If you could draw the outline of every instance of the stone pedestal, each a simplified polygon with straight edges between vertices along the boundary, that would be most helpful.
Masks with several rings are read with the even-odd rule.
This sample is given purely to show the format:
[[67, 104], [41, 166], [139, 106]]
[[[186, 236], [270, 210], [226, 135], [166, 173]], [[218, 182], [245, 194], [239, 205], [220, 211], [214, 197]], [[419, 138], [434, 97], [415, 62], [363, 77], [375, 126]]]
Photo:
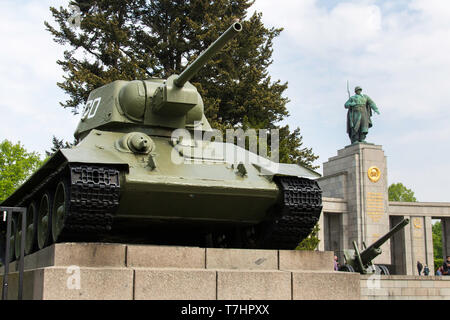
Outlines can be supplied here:
[[[368, 246], [389, 231], [388, 200], [388, 190], [386, 158], [381, 146], [377, 145], [359, 143], [339, 150], [337, 156], [331, 158], [323, 164], [323, 177], [319, 181], [324, 197], [341, 198], [347, 201], [347, 212], [343, 216], [343, 227], [340, 231], [341, 238], [339, 242], [344, 246], [340, 250], [353, 248], [352, 241], [356, 240], [361, 249], [363, 242]], [[374, 262], [378, 264], [391, 264], [389, 241], [382, 246], [383, 253]]]
[[[67, 243], [53, 245], [38, 252], [25, 257], [25, 265], [23, 299], [48, 300], [70, 299], [161, 300], [219, 300], [223, 299], [242, 300], [341, 299], [360, 299], [359, 273], [333, 272], [333, 252], [269, 250], [214, 249], [183, 247], [85, 243]], [[12, 262], [10, 267], [8, 299], [17, 299], [18, 276], [16, 263]]]

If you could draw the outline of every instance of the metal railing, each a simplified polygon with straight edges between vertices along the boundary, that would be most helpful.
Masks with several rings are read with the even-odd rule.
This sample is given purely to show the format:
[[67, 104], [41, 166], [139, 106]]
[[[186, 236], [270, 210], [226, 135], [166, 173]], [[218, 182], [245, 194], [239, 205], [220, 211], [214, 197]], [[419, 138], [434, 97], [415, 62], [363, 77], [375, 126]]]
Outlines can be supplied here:
[[[5, 254], [4, 265], [3, 288], [2, 293], [2, 300], [8, 300], [8, 285], [9, 265], [11, 261], [11, 249], [15, 251], [15, 248], [11, 248], [11, 225], [13, 218], [13, 214], [21, 214], [21, 238], [19, 266], [19, 276], [18, 297], [19, 301], [23, 299], [23, 283], [24, 263], [24, 259], [25, 245], [27, 229], [26, 225], [27, 215], [27, 209], [20, 207], [0, 207], [0, 213], [2, 214], [3, 218], [2, 222], [6, 222]], [[16, 238], [15, 241], [19, 241]]]

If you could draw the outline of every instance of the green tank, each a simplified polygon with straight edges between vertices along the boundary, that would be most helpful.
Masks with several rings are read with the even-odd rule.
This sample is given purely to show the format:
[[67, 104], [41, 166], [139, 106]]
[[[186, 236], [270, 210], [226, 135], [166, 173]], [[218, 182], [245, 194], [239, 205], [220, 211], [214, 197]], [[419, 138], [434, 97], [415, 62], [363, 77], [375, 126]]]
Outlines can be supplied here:
[[[28, 207], [26, 255], [56, 242], [71, 241], [96, 241], [246, 248], [294, 249], [301, 240], [308, 236], [318, 221], [322, 207], [321, 191], [315, 179], [319, 176], [312, 171], [297, 165], [277, 164], [231, 143], [223, 143], [220, 139], [204, 141], [213, 131], [204, 114], [203, 101], [196, 88], [189, 81], [204, 64], [231, 39], [243, 29], [237, 21], [219, 38], [179, 75], [173, 75], [166, 79], [154, 79], [130, 81], [115, 81], [91, 92], [74, 135], [80, 143], [72, 148], [59, 150], [1, 205]], [[17, 227], [13, 238], [20, 239], [21, 230]], [[18, 220], [14, 225], [21, 226]]]

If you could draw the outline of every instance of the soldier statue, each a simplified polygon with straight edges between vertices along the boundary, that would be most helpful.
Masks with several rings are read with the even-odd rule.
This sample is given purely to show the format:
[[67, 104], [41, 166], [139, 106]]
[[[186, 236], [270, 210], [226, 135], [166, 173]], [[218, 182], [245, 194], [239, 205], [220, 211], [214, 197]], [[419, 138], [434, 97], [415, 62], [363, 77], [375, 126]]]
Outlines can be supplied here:
[[376, 105], [369, 96], [362, 94], [362, 88], [358, 86], [355, 89], [355, 95], [349, 98], [349, 99], [345, 104], [345, 108], [349, 109], [347, 115], [347, 132], [349, 135], [352, 144], [361, 143], [366, 143], [365, 139], [368, 133], [368, 129], [372, 126], [371, 115], [372, 117], [372, 110], [378, 114], [380, 113]]

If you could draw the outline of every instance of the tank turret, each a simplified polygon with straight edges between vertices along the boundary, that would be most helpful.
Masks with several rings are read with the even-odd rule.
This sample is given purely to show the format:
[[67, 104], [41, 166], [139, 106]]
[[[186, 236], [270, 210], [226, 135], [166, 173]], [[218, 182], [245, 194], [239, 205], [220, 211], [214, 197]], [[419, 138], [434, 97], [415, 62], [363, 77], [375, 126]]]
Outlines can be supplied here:
[[155, 79], [128, 81], [115, 81], [91, 92], [82, 114], [81, 119], [75, 134], [76, 139], [83, 139], [91, 129], [117, 129], [122, 122], [124, 128], [129, 128], [137, 125], [147, 127], [159, 127], [171, 129], [184, 128], [192, 129], [197, 122], [201, 126], [200, 130], [207, 131], [211, 128], [204, 114], [203, 100], [196, 88], [189, 81], [208, 61], [242, 30], [242, 26], [239, 22], [235, 22], [212, 44], [201, 54], [179, 75], [174, 74], [167, 79]]

